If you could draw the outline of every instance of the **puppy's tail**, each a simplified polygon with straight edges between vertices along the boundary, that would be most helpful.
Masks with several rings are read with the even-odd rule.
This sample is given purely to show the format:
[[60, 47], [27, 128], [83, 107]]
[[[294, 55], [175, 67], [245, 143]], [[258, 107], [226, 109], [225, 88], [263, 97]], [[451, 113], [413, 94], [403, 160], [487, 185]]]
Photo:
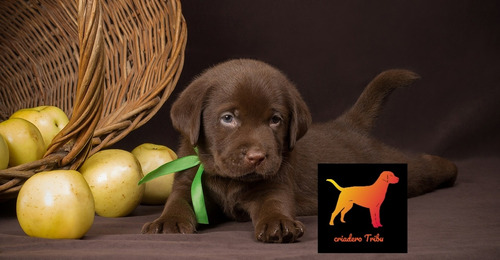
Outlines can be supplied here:
[[354, 106], [340, 117], [348, 123], [365, 131], [369, 131], [373, 128], [375, 121], [379, 114], [388, 97], [396, 88], [408, 86], [421, 77], [417, 74], [408, 70], [400, 69], [393, 69], [391, 70], [386, 70], [378, 75], [369, 83], [360, 96]]
[[330, 182], [340, 191], [342, 191], [344, 188], [340, 186], [332, 179], [327, 179], [326, 181]]

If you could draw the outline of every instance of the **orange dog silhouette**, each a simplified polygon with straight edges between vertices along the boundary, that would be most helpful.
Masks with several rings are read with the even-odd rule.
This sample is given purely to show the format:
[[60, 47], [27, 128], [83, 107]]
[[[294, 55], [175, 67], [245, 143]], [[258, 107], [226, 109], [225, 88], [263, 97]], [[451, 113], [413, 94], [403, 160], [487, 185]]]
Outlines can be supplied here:
[[356, 186], [343, 188], [330, 178], [326, 181], [330, 182], [341, 192], [338, 199], [336, 207], [333, 213], [329, 224], [333, 226], [335, 217], [341, 212], [341, 222], [345, 224], [344, 218], [345, 214], [352, 208], [354, 203], [363, 207], [369, 208], [373, 227], [375, 228], [382, 227], [380, 220], [380, 207], [384, 200], [389, 184], [394, 184], [399, 182], [399, 178], [394, 175], [393, 172], [387, 171], [383, 171], [374, 184], [367, 186]]

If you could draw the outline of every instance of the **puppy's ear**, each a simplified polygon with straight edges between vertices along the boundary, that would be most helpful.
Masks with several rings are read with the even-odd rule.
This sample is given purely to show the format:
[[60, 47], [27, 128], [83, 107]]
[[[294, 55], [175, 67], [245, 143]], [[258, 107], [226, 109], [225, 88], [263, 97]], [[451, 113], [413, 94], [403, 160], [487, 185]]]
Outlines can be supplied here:
[[173, 103], [170, 114], [174, 128], [190, 141], [191, 145], [195, 146], [197, 144], [200, 132], [202, 113], [210, 85], [204, 80], [204, 76], [194, 80], [179, 96], [177, 100]]
[[308, 108], [306, 104], [295, 87], [291, 87], [289, 90], [291, 105], [290, 103], [291, 110], [290, 114], [289, 137], [289, 149], [292, 150], [299, 139], [304, 136], [308, 129], [312, 121], [311, 115]]

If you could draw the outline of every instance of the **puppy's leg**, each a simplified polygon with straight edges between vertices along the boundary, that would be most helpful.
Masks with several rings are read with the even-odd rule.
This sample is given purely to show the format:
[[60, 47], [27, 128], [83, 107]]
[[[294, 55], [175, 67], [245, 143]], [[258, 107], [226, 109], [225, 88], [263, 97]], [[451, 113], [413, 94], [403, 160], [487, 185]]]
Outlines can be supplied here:
[[196, 169], [191, 169], [186, 171], [178, 173], [175, 179], [172, 192], [168, 198], [163, 211], [159, 218], [150, 223], [145, 224], [142, 229], [143, 234], [147, 233], [151, 234], [158, 233], [182, 233], [184, 234], [196, 232], [196, 227], [197, 223], [193, 208], [192, 209], [190, 190], [192, 181], [196, 173]]
[[279, 184], [275, 183], [277, 187], [268, 187], [261, 192], [253, 193], [254, 200], [248, 203], [248, 210], [255, 228], [255, 236], [258, 241], [270, 243], [289, 243], [294, 242], [302, 236], [304, 232], [304, 225], [299, 221], [295, 220], [294, 215], [295, 210], [294, 207], [293, 195], [288, 187], [278, 186]]
[[331, 216], [330, 222], [329, 225], [333, 226], [334, 224], [334, 220], [335, 218], [340, 212], [344, 207], [339, 203], [341, 202], [337, 202], [337, 205]]
[[341, 222], [344, 223], [345, 223], [345, 222], [344, 218], [346, 213], [351, 209], [352, 209], [353, 205], [353, 202], [349, 202], [345, 204], [345, 206], [341, 212]]
[[375, 228], [382, 227], [381, 223], [380, 222], [380, 206], [378, 206], [370, 208], [370, 213], [372, 222], [372, 226]]
[[456, 165], [450, 161], [440, 157], [431, 155], [423, 154], [424, 155], [417, 156], [408, 162], [408, 197], [414, 197], [434, 190], [438, 188], [449, 187], [453, 186], [457, 177], [457, 173], [458, 171]]

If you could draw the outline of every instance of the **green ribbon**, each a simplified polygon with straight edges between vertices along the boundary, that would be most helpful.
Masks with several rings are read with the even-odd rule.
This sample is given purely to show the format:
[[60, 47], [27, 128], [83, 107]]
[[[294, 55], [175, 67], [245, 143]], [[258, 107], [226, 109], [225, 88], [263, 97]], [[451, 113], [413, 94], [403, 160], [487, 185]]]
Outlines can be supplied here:
[[208, 215], [206, 209], [202, 186], [201, 181], [201, 177], [204, 170], [203, 164], [200, 161], [198, 155], [198, 150], [199, 149], [195, 148], [197, 155], [191, 155], [183, 157], [177, 159], [162, 165], [149, 173], [140, 180], [138, 184], [139, 185], [154, 179], [158, 177], [184, 170], [189, 169], [198, 165], [199, 167], [191, 185], [191, 194], [193, 206], [195, 212], [196, 218], [198, 223], [204, 224], [208, 224]]

